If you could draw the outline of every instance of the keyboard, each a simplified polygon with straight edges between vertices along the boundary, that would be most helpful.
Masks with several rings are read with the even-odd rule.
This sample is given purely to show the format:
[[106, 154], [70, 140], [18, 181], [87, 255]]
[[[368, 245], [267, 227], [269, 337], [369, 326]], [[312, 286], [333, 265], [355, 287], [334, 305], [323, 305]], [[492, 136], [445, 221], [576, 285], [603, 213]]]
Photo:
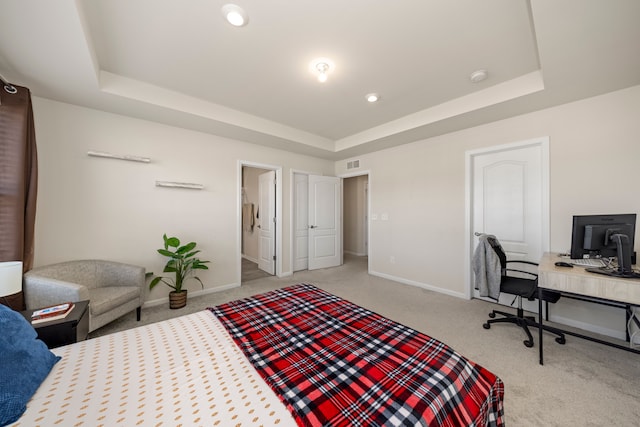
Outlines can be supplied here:
[[568, 262], [574, 265], [584, 267], [604, 267], [606, 266], [605, 262], [601, 259], [595, 258], [588, 258], [586, 259], [572, 259], [568, 260]]

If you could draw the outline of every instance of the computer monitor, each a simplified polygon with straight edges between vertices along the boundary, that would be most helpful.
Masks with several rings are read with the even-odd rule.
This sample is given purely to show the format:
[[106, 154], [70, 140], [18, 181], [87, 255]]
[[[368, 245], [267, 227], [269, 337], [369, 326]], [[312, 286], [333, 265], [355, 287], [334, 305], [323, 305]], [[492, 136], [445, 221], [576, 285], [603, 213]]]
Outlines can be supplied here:
[[577, 215], [573, 217], [572, 239], [570, 255], [572, 259], [577, 259], [591, 257], [618, 257], [618, 273], [632, 272], [631, 259], [634, 248], [634, 243], [636, 219], [636, 214], [612, 214], [610, 215]]

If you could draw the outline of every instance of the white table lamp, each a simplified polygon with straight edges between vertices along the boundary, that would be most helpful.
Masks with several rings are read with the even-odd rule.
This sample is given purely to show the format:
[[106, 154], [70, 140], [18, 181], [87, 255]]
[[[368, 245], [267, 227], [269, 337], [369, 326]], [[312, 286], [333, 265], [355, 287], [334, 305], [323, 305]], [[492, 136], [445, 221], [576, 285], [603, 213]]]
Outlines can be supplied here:
[[[23, 309], [20, 307], [12, 307], [16, 304], [11, 304], [14, 298], [8, 298], [22, 292], [23, 265], [21, 261], [10, 261], [8, 262], [0, 262], [0, 302], [14, 309]], [[21, 296], [18, 301], [22, 301]]]

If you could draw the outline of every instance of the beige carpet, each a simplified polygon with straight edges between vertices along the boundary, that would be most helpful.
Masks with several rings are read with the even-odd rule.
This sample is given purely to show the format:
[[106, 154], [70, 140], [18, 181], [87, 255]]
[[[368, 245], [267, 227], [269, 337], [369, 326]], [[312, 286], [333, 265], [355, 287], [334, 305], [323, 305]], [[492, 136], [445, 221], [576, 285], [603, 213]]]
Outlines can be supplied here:
[[266, 278], [272, 276], [264, 271], [263, 271], [258, 268], [258, 264], [254, 262], [244, 258], [243, 257], [241, 265], [241, 282], [243, 283], [258, 279]]
[[250, 281], [239, 288], [190, 299], [187, 306], [179, 310], [170, 310], [165, 305], [146, 308], [142, 310], [142, 321], [138, 323], [132, 313], [92, 333], [92, 337], [200, 310], [206, 307], [292, 284], [305, 281], [423, 332], [444, 342], [465, 356], [489, 369], [505, 382], [505, 409], [507, 426], [640, 426], [640, 355], [611, 348], [569, 336], [565, 346], [557, 345], [550, 334], [545, 338], [545, 366], [539, 366], [537, 333], [535, 347], [527, 348], [523, 345], [524, 333], [515, 325], [495, 325], [489, 330], [482, 329], [482, 324], [494, 305], [480, 300], [469, 301], [367, 275], [367, 259], [345, 255], [345, 265], [337, 268], [298, 272], [291, 277], [280, 279], [272, 277]]

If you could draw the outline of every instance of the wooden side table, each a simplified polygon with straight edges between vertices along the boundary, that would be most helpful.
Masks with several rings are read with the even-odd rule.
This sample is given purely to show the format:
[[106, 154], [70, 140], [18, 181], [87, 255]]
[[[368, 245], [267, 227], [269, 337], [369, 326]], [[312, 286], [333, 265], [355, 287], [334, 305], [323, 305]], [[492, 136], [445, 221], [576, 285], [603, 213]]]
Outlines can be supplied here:
[[[38, 334], [38, 338], [42, 340], [49, 348], [53, 348], [86, 340], [89, 329], [89, 317], [88, 312], [89, 300], [77, 302], [72, 310], [65, 318], [33, 324], [32, 325]], [[20, 312], [30, 323], [34, 309]]]

